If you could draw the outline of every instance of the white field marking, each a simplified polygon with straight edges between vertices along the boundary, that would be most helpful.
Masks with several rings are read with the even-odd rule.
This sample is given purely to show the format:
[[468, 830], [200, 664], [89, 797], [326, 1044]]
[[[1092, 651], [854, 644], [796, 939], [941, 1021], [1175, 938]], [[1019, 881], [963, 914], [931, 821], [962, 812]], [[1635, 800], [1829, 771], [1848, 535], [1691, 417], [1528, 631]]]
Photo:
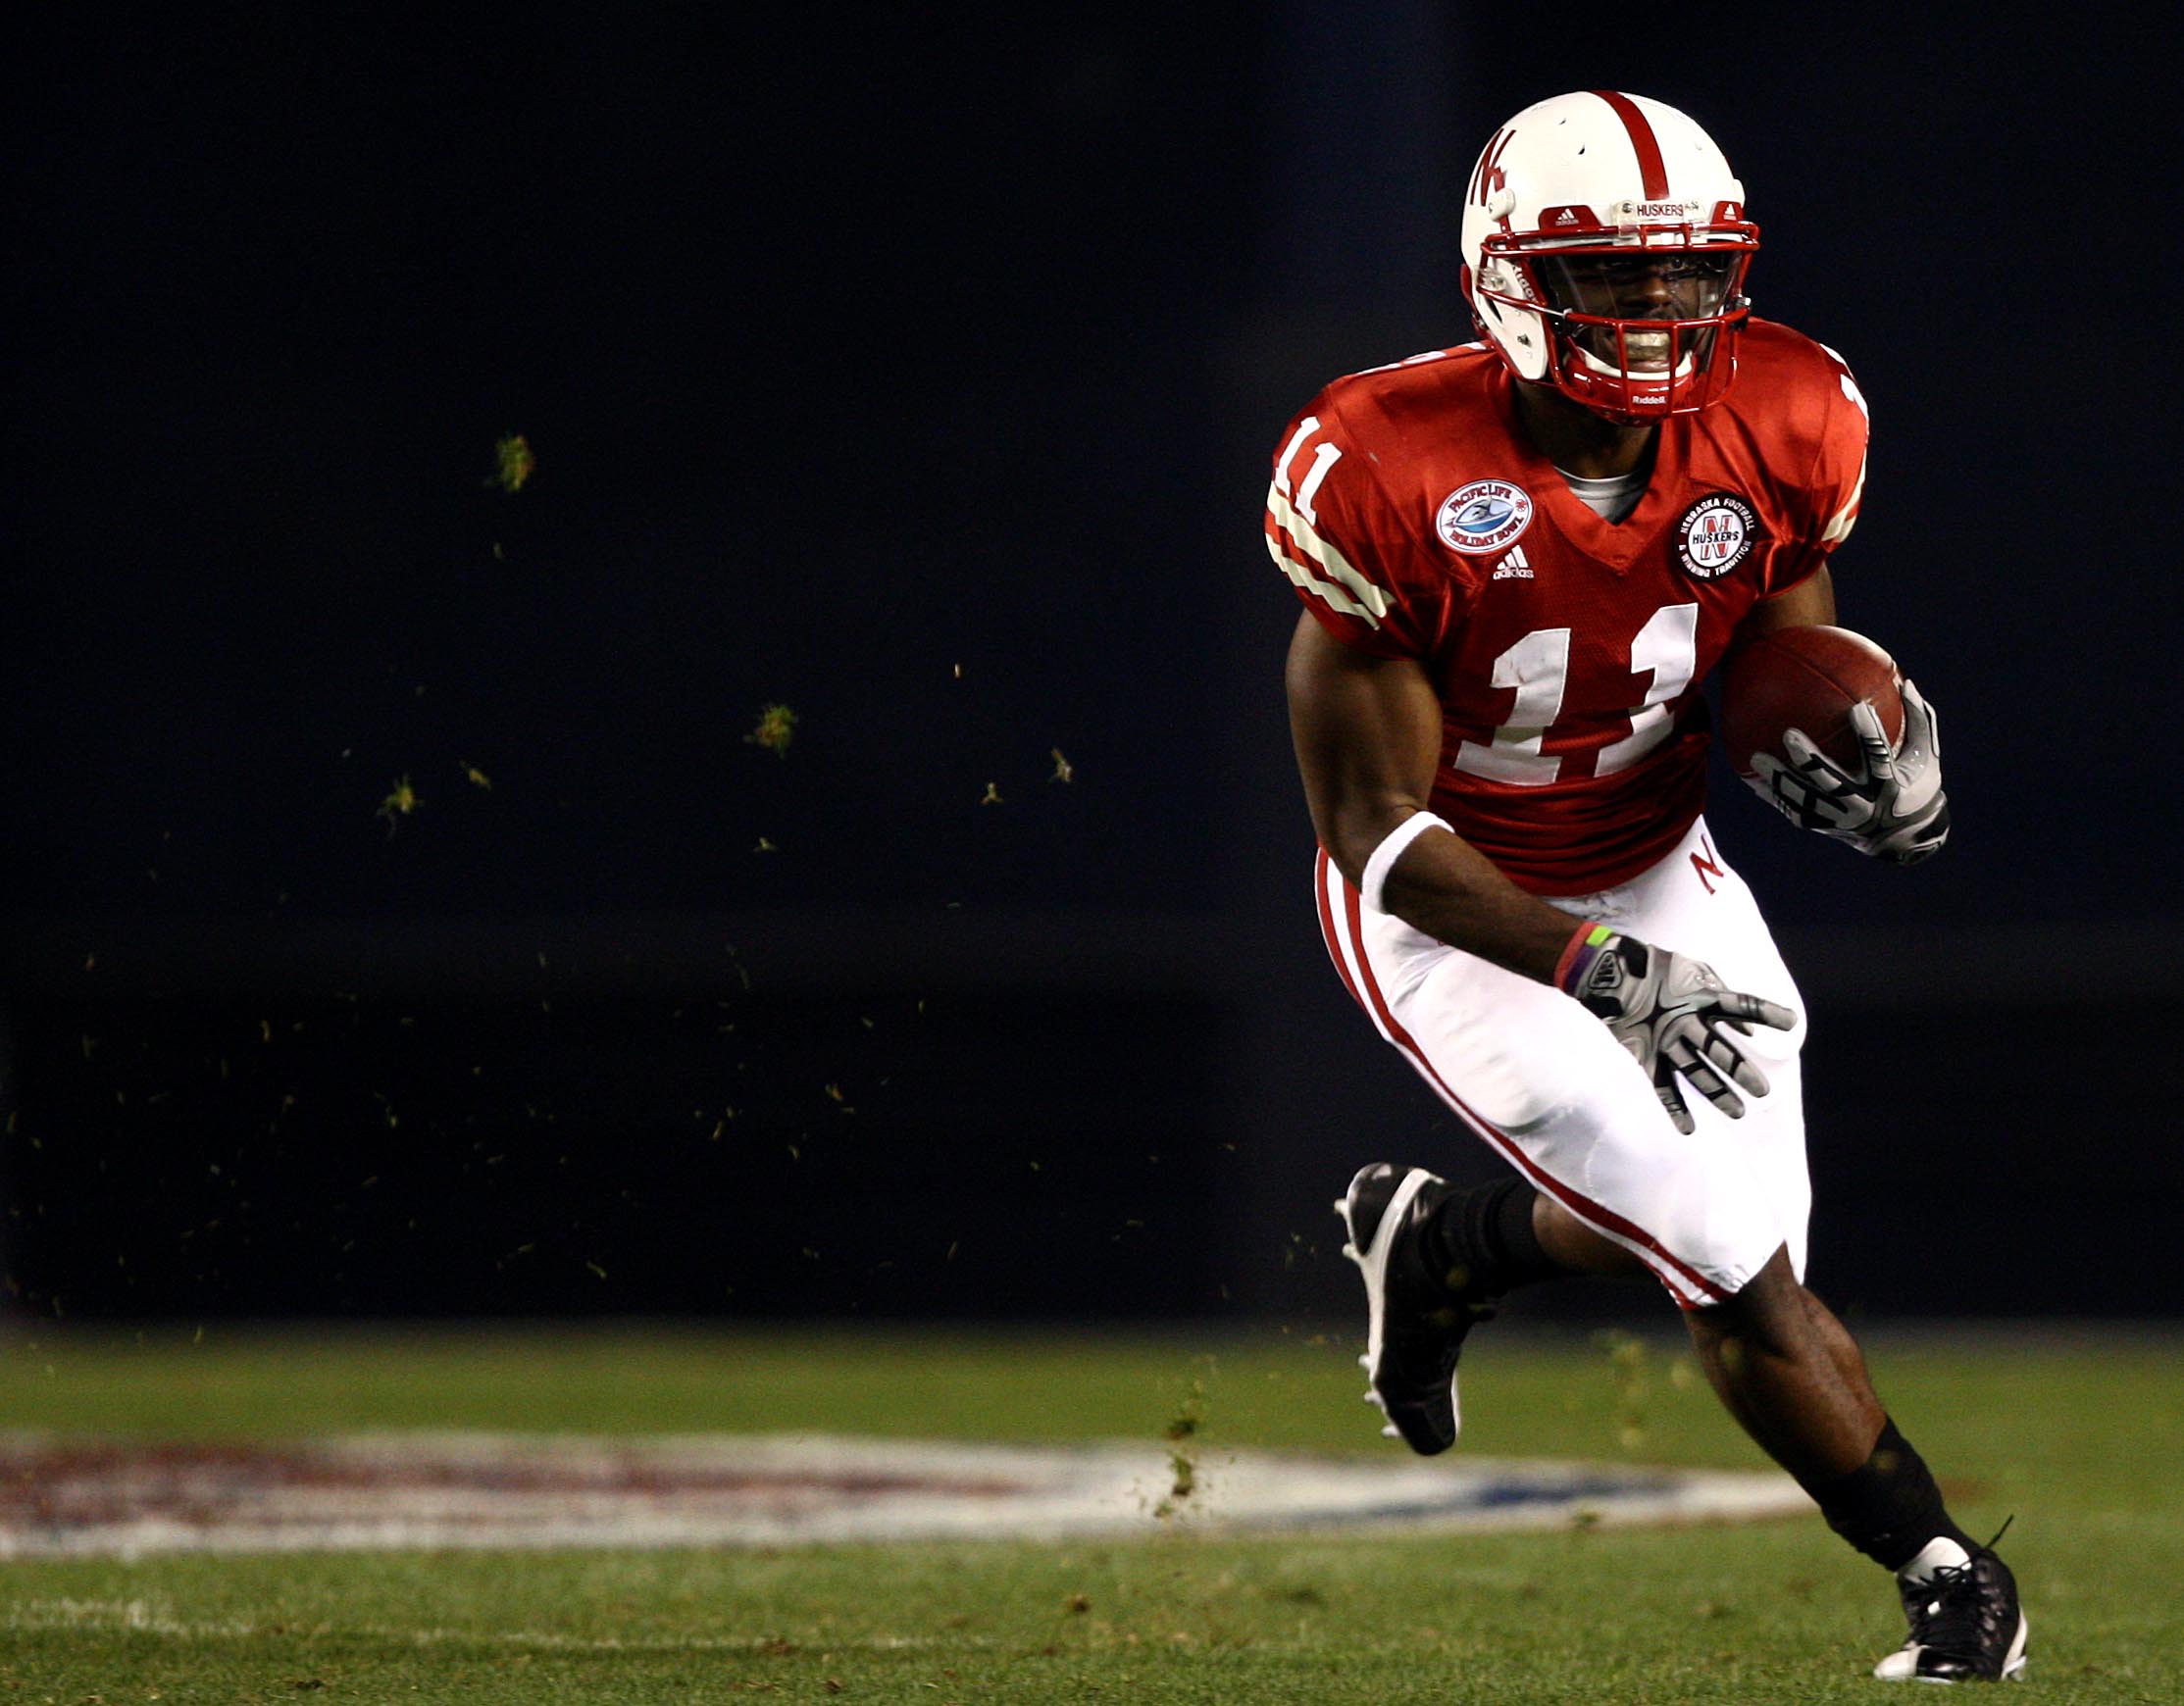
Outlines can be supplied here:
[[1736, 1519], [1810, 1511], [1807, 1498], [1784, 1476], [1562, 1462], [1196, 1451], [1190, 1493], [1176, 1496], [1174, 1456], [1160, 1444], [1004, 1445], [794, 1435], [607, 1438], [472, 1433], [372, 1434], [255, 1444], [130, 1443], [0, 1433], [0, 1558], [347, 1550], [722, 1547], [960, 1539], [1148, 1536], [1180, 1528], [1202, 1533], [1514, 1530]]
[[[943, 1635], [844, 1635], [833, 1631], [762, 1635], [638, 1638], [572, 1635], [554, 1631], [495, 1631], [321, 1623], [305, 1625], [285, 1621], [269, 1630], [229, 1620], [193, 1624], [166, 1615], [144, 1616], [140, 1602], [54, 1600], [27, 1600], [0, 1623], [0, 1631], [145, 1631], [182, 1639], [374, 1639], [422, 1647], [470, 1646], [582, 1653], [676, 1654], [693, 1652], [775, 1655], [788, 1649], [798, 1655], [823, 1657], [845, 1652], [1012, 1650], [1021, 1644], [962, 1631]], [[1361, 1652], [1416, 1654], [1416, 1642], [1408, 1634], [1379, 1639], [1354, 1638], [1350, 1645]], [[1251, 1645], [1260, 1651], [1319, 1651], [1319, 1640], [1268, 1634], [1252, 1636]], [[1503, 1587], [1523, 1579], [1515, 1573], [1469, 1573]]]
[[260, 1632], [256, 1626], [240, 1621], [187, 1622], [175, 1616], [170, 1609], [142, 1599], [117, 1600], [81, 1600], [70, 1598], [33, 1598], [10, 1607], [3, 1627], [13, 1630], [71, 1630], [85, 1629], [137, 1631], [194, 1638], [252, 1638]]
[[[589, 1652], [673, 1653], [686, 1651], [757, 1652], [780, 1648], [784, 1638], [776, 1635], [657, 1637], [580, 1636], [553, 1631], [282, 1622], [276, 1631], [238, 1620], [187, 1621], [151, 1607], [143, 1600], [106, 1601], [55, 1598], [26, 1600], [11, 1608], [0, 1629], [27, 1631], [81, 1631], [144, 1632], [196, 1640], [257, 1639], [270, 1634], [300, 1639], [330, 1637], [379, 1639], [424, 1646], [468, 1644]], [[959, 1633], [946, 1636], [874, 1635], [843, 1637], [831, 1632], [788, 1641], [797, 1651], [881, 1651], [981, 1648], [997, 1645], [990, 1637]]]

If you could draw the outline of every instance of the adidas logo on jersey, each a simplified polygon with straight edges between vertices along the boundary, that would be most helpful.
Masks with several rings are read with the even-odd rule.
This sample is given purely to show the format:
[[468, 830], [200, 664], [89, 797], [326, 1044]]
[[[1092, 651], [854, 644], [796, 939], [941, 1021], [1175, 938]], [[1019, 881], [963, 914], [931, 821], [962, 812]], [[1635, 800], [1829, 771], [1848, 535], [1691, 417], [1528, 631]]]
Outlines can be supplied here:
[[1520, 545], [1508, 553], [1495, 566], [1490, 578], [1496, 580], [1510, 578], [1535, 578], [1534, 573]]

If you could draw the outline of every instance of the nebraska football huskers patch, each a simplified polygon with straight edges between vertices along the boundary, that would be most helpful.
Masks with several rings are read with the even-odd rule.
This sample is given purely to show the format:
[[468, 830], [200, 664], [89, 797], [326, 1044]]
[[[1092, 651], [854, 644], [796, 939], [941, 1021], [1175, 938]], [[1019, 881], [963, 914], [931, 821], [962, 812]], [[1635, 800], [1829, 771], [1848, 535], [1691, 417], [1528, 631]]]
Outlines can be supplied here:
[[1713, 580], [1730, 574], [1745, 560], [1760, 533], [1756, 514], [1747, 502], [1734, 494], [1719, 492], [1706, 495], [1688, 507], [1676, 524], [1674, 548], [1680, 565], [1689, 576], [1701, 580]]
[[1436, 517], [1436, 530], [1446, 545], [1465, 554], [1480, 554], [1498, 550], [1523, 533], [1533, 515], [1533, 501], [1523, 488], [1499, 479], [1481, 479], [1462, 486], [1443, 500]]

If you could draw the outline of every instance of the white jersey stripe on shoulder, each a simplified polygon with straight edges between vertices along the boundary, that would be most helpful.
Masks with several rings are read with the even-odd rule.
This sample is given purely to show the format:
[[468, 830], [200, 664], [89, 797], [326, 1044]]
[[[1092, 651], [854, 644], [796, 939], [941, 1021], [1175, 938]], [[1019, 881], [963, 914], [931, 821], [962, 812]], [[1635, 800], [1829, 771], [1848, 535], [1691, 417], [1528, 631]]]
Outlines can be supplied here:
[[1306, 416], [1299, 424], [1295, 432], [1277, 458], [1275, 463], [1274, 487], [1286, 496], [1292, 491], [1288, 472], [1289, 464], [1311, 434], [1316, 431], [1320, 424], [1316, 416]]
[[[1287, 534], [1299, 552], [1317, 566], [1322, 575], [1345, 587], [1375, 621], [1388, 613], [1388, 594], [1350, 565], [1338, 548], [1320, 536], [1277, 483], [1270, 484], [1267, 501], [1268, 512], [1278, 527]], [[1277, 563], [1283, 558], [1270, 536], [1269, 547], [1276, 552]]]
[[1379, 619], [1367, 608], [1334, 585], [1318, 577], [1289, 555], [1272, 535], [1267, 535], [1266, 542], [1270, 555], [1289, 579], [1300, 589], [1317, 597], [1339, 612], [1359, 618], [1376, 630], [1380, 625]]
[[1866, 461], [1862, 457], [1860, 470], [1851, 494], [1845, 504], [1827, 524], [1821, 536], [1821, 544], [1831, 546], [1838, 544], [1850, 534], [1854, 525], [1861, 499], [1866, 477]]

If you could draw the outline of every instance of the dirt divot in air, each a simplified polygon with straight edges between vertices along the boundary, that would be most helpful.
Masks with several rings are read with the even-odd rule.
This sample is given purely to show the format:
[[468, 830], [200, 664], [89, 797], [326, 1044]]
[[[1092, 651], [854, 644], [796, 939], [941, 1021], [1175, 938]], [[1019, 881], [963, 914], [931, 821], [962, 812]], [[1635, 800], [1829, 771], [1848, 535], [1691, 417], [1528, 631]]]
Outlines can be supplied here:
[[1156, 1535], [1182, 1526], [1211, 1534], [1344, 1530], [1492, 1530], [1752, 1518], [1810, 1510], [1804, 1495], [1781, 1476], [1514, 1460], [1366, 1458], [1238, 1451], [1198, 1456], [1188, 1512], [1178, 1511], [1172, 1451], [1142, 1443], [1032, 1446], [801, 1436], [718, 1435], [630, 1439], [518, 1435], [400, 1433], [264, 1443], [118, 1442], [32, 1435], [0, 1436], [0, 1557], [357, 1549], [730, 1546], [921, 1539]]

